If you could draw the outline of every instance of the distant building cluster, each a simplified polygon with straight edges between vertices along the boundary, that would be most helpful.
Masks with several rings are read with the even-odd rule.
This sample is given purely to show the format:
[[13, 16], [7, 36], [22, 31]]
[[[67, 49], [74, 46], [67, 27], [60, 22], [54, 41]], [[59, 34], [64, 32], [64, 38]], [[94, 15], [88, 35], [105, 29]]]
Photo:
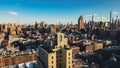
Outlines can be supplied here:
[[69, 23], [65, 24], [59, 22], [59, 24], [47, 24], [43, 22], [37, 23], [39, 22], [35, 22], [35, 24], [27, 25], [26, 24], [22, 25], [10, 24], [11, 23], [5, 24], [0, 24], [0, 67], [6, 67], [13, 66], [16, 68], [24, 68], [28, 67], [29, 68], [27, 63], [35, 61], [38, 61], [33, 65], [37, 68], [119, 68], [120, 64], [120, 20], [118, 16], [116, 16], [116, 19], [113, 19], [112, 14], [112, 10], [110, 13], [110, 21], [108, 22], [99, 21], [97, 22], [94, 21], [94, 15], [92, 15], [92, 19], [90, 21], [86, 22], [84, 21], [84, 17], [82, 16], [81, 15], [78, 19], [78, 24]]

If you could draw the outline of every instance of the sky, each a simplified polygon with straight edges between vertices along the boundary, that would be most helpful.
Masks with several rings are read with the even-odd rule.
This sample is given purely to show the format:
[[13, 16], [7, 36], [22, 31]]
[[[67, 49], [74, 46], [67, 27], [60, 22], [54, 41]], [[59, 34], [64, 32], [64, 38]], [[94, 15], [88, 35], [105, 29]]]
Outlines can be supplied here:
[[36, 20], [39, 24], [39, 22], [43, 21], [48, 24], [58, 24], [59, 22], [64, 23], [70, 23], [77, 24], [78, 20], [78, 18], [82, 15], [84, 19], [84, 20], [88, 21], [91, 20], [91, 16], [93, 13], [94, 17], [94, 20], [97, 21], [109, 21], [110, 10], [111, 12], [112, 10], [113, 16], [114, 19], [117, 15], [118, 16], [120, 17], [120, 0], [0, 0], [0, 23], [10, 23], [27, 24], [34, 24]]

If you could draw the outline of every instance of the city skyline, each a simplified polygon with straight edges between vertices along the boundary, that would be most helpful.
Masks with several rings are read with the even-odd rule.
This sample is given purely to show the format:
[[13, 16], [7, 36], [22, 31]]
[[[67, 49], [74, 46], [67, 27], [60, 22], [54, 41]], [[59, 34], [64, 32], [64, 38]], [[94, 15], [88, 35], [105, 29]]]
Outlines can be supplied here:
[[116, 16], [120, 17], [120, 10], [118, 9], [120, 5], [119, 4], [120, 1], [118, 0], [105, 0], [107, 1], [101, 0], [83, 0], [64, 0], [50, 0], [52, 1], [46, 0], [33, 0], [35, 1], [29, 0], [13, 0], [7, 1], [9, 0], [0, 0], [0, 23], [18, 23], [34, 24], [35, 20], [36, 21], [40, 22], [43, 21], [49, 24], [60, 23], [58, 22], [64, 23], [68, 23], [74, 22], [72, 23], [77, 24], [78, 18], [81, 14], [84, 18], [84, 20], [88, 21], [92, 19], [92, 14], [94, 14], [94, 20], [97, 21], [109, 21], [110, 11], [112, 11], [113, 16], [116, 20]]
[[0, 68], [120, 68], [120, 10], [119, 8], [120, 4], [120, 0], [0, 0]]

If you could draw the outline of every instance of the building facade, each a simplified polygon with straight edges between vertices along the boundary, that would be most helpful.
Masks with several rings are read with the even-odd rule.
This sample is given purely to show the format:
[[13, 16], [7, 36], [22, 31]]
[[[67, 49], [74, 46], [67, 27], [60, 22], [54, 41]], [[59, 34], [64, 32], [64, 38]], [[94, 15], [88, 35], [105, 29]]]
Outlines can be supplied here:
[[82, 16], [80, 16], [78, 20], [78, 29], [84, 29], [84, 20]]
[[55, 34], [53, 38], [49, 38], [45, 40], [42, 46], [39, 46], [38, 50], [39, 48], [37, 63], [38, 61], [38, 67], [43, 68], [72, 68], [72, 50], [67, 43], [68, 43], [67, 40], [69, 39], [65, 38], [64, 39], [64, 34], [60, 33], [56, 33], [58, 34]]
[[27, 54], [19, 55], [15, 55], [7, 57], [0, 57], [0, 68], [2, 67], [16, 65], [17, 64], [24, 63], [32, 61], [35, 61], [37, 58], [37, 53], [33, 53], [35, 54]]

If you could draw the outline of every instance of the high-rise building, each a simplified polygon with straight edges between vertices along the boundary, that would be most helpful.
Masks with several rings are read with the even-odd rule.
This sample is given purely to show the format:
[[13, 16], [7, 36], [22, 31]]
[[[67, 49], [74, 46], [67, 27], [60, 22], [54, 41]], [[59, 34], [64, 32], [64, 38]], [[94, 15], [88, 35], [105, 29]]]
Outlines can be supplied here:
[[116, 16], [116, 20], [118, 20], [118, 16]]
[[69, 46], [68, 43], [68, 39], [66, 38], [64, 38], [64, 34], [60, 33], [58, 33], [53, 36], [55, 37], [49, 37], [44, 41], [43, 45], [38, 47], [39, 50], [38, 55], [38, 60], [37, 58], [38, 66], [41, 68], [72, 68], [72, 50]]
[[3, 31], [2, 24], [0, 24], [0, 33]]
[[112, 11], [110, 11], [110, 23], [112, 23]]
[[115, 23], [114, 18], [112, 18], [112, 23]]
[[36, 21], [35, 23], [35, 29], [39, 28], [38, 27], [38, 23]]
[[94, 15], [92, 15], [92, 23], [94, 20]]
[[118, 26], [120, 26], [120, 18], [118, 21]]
[[80, 16], [78, 20], [78, 29], [84, 29], [84, 20], [82, 16]]
[[116, 16], [115, 24], [117, 25], [118, 23], [118, 16]]

